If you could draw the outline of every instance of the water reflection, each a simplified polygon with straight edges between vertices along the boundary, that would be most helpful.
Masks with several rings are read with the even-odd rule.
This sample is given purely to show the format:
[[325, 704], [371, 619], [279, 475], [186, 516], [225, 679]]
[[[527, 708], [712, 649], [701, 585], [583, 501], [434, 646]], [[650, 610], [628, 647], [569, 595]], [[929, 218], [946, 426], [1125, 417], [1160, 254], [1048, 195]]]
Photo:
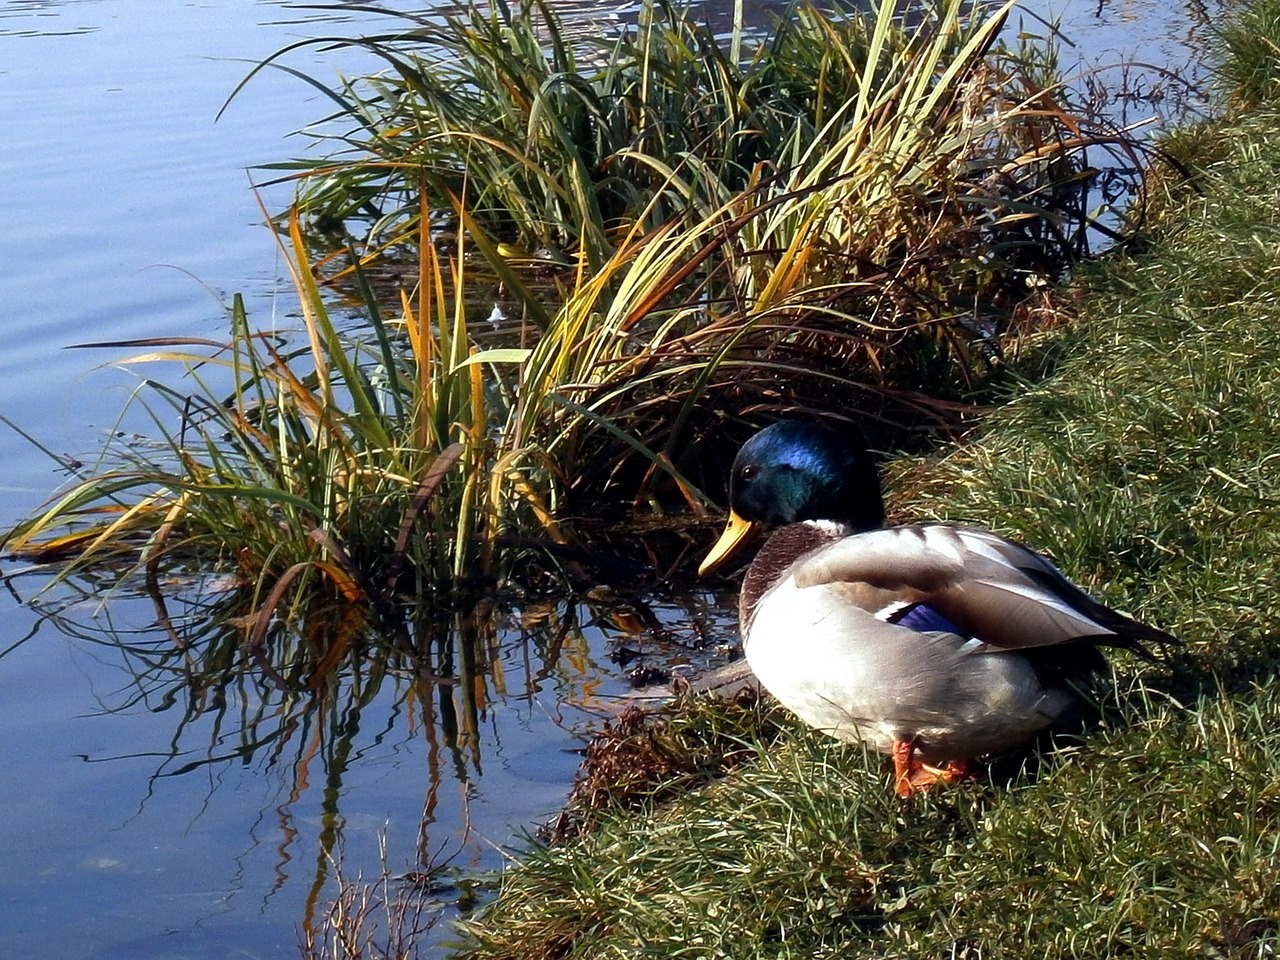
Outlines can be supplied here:
[[102, 29], [99, 24], [75, 23], [63, 8], [71, 8], [99, 2], [99, 0], [11, 0], [0, 6], [0, 36], [65, 36], [92, 33]]
[[363, 0], [330, 0], [326, 2], [309, 2], [305, 0], [254, 0], [257, 4], [279, 8], [291, 12], [287, 18], [267, 22], [319, 24], [360, 22], [370, 24], [370, 15], [376, 13], [413, 13], [434, 9], [439, 5], [426, 0], [380, 0], [375, 3], [368, 3]]
[[[99, 798], [118, 810], [119, 828], [151, 833], [157, 816], [197, 826], [238, 809], [248, 834], [222, 831], [217, 841], [234, 855], [234, 876], [205, 876], [201, 885], [222, 885], [222, 901], [246, 894], [263, 909], [275, 899], [307, 930], [332, 894], [334, 863], [361, 837], [357, 866], [367, 876], [378, 872], [369, 838], [392, 819], [414, 831], [390, 846], [391, 858], [432, 888], [443, 909], [463, 895], [456, 881], [478, 866], [495, 867], [493, 844], [505, 843], [512, 829], [552, 814], [568, 789], [583, 733], [626, 692], [625, 671], [717, 660], [706, 638], [730, 636], [732, 629], [710, 595], [624, 601], [603, 591], [524, 607], [509, 605], [410, 620], [400, 632], [381, 629], [350, 609], [300, 611], [291, 624], [273, 622], [259, 643], [251, 642], [255, 598], [234, 586], [205, 579], [155, 585], [132, 594], [109, 593], [109, 583], [83, 579], [31, 598], [37, 581], [18, 576], [9, 587], [41, 615], [38, 625], [0, 655], [12, 655], [52, 626], [94, 662], [95, 723], [148, 716], [145, 742], [101, 737], [98, 749], [80, 756], [84, 764], [115, 770], [118, 795]], [[185, 783], [186, 809], [174, 805], [173, 783]], [[268, 869], [251, 867], [266, 856]]]
[[[102, 0], [6, 0], [0, 7], [0, 36], [29, 37], [51, 37], [89, 34], [104, 30], [101, 14], [87, 15], [82, 23], [76, 18], [77, 8], [99, 5]], [[358, 0], [336, 0], [326, 4], [309, 3], [304, 0], [253, 0], [258, 6], [278, 8], [289, 13], [288, 17], [263, 21], [268, 24], [311, 24], [369, 22], [370, 6]], [[414, 11], [432, 5], [401, 0], [380, 0], [379, 6], [388, 11]]]

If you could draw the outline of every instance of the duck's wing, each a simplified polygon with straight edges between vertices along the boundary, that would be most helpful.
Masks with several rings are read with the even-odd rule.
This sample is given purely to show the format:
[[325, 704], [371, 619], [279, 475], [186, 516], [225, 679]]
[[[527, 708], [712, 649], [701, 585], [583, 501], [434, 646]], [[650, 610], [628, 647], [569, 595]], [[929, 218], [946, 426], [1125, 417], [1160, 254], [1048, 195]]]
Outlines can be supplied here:
[[838, 583], [865, 584], [901, 597], [904, 602], [926, 604], [957, 624], [965, 633], [999, 649], [1025, 649], [1087, 639], [1139, 649], [1146, 643], [1177, 643], [1171, 635], [1139, 623], [1095, 601], [1068, 580], [1048, 559], [1025, 547], [982, 529], [944, 524], [916, 524], [869, 532], [844, 538], [799, 560], [791, 571], [799, 587]]

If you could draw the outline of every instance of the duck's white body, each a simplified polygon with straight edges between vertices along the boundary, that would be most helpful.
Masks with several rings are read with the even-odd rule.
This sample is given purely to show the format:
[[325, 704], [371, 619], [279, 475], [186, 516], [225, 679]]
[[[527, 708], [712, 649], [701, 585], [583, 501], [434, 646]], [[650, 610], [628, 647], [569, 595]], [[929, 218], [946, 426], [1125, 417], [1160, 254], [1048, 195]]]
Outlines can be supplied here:
[[[753, 602], [747, 596], [753, 578], [744, 583], [743, 633], [746, 658], [759, 680], [775, 697], [809, 724], [843, 740], [864, 742], [888, 754], [897, 743], [912, 742], [922, 761], [937, 763], [1001, 751], [1025, 741], [1077, 708], [1078, 698], [1060, 674], [1047, 674], [1033, 651], [1088, 638], [1114, 637], [1116, 616], [1073, 587], [1046, 558], [987, 531], [941, 524], [913, 525], [845, 536], [838, 524], [810, 520], [791, 536], [811, 536], [820, 543], [791, 562]], [[960, 628], [921, 631], [892, 621], [905, 609], [922, 604], [941, 614], [940, 622]], [[783, 528], [761, 553], [767, 567], [771, 549], [794, 528]], [[1082, 675], [1098, 657], [1086, 646], [1079, 665]]]

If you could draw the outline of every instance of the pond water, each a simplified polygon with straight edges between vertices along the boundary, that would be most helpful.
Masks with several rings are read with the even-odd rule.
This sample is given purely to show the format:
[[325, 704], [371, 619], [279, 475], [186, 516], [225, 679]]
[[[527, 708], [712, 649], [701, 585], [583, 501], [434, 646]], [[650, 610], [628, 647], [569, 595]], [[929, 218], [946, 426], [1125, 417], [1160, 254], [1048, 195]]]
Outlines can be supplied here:
[[[503, 686], [494, 685], [469, 737], [437, 737], [437, 722], [391, 678], [358, 710], [283, 732], [246, 716], [244, 702], [191, 712], [181, 700], [181, 682], [157, 651], [166, 643], [147, 601], [62, 590], [52, 606], [27, 603], [41, 583], [8, 564], [0, 639], [0, 947], [11, 958], [204, 958], [293, 956], [308, 906], [331, 895], [333, 869], [322, 851], [335, 830], [342, 835], [345, 874], [378, 875], [381, 837], [392, 871], [415, 870], [432, 857], [466, 871], [501, 865], [500, 849], [560, 807], [577, 766], [579, 737], [596, 704], [627, 689], [607, 652], [623, 634], [588, 605], [570, 601], [511, 625], [497, 639]], [[72, 343], [158, 336], [220, 338], [225, 331], [224, 303], [241, 290], [256, 324], [286, 323], [292, 298], [245, 170], [302, 152], [303, 143], [286, 135], [326, 114], [325, 100], [298, 79], [270, 70], [253, 81], [216, 123], [214, 118], [251, 63], [302, 37], [354, 34], [385, 21], [350, 6], [239, 0], [8, 0], [0, 5], [0, 173], [6, 229], [0, 233], [0, 305], [4, 313], [0, 412], [59, 457], [90, 459], [110, 431], [144, 430], [141, 420], [116, 421], [136, 379], [103, 363], [126, 352], [65, 350]], [[1103, 1], [1056, 9], [1092, 59], [1136, 53], [1149, 62], [1181, 69], [1208, 13], [1151, 0]], [[0, 524], [30, 513], [64, 478], [57, 464], [16, 432], [0, 428]], [[732, 639], [732, 606], [701, 595], [657, 607], [657, 633]], [[310, 47], [287, 62], [327, 80], [371, 65]], [[277, 208], [287, 195], [267, 191], [267, 206]]]

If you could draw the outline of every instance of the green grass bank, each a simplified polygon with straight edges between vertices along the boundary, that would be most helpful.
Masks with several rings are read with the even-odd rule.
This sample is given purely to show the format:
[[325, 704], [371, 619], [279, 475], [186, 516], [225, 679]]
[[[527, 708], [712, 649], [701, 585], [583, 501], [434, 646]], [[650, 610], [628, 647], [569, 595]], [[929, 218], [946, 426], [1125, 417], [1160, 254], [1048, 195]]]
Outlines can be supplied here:
[[1151, 242], [1139, 256], [1111, 261], [1077, 280], [1070, 305], [1080, 322], [1042, 353], [1049, 374], [989, 417], [980, 438], [929, 462], [895, 463], [888, 477], [891, 507], [898, 518], [964, 518], [1041, 548], [1107, 602], [1179, 634], [1187, 644], [1168, 664], [1149, 664], [1119, 655], [1095, 726], [1052, 751], [1000, 761], [985, 782], [946, 788], [905, 803], [892, 797], [885, 761], [793, 725], [754, 760], [707, 788], [650, 810], [606, 816], [598, 830], [569, 843], [526, 849], [505, 873], [497, 899], [467, 929], [467, 958], [805, 957], [1269, 957], [1280, 944], [1280, 610], [1276, 587], [1280, 540], [1280, 103], [1274, 99], [1280, 18], [1259, 3], [1241, 16], [1248, 50], [1226, 38], [1229, 118], [1179, 132], [1166, 146], [1193, 175], [1190, 182], [1166, 173]]

